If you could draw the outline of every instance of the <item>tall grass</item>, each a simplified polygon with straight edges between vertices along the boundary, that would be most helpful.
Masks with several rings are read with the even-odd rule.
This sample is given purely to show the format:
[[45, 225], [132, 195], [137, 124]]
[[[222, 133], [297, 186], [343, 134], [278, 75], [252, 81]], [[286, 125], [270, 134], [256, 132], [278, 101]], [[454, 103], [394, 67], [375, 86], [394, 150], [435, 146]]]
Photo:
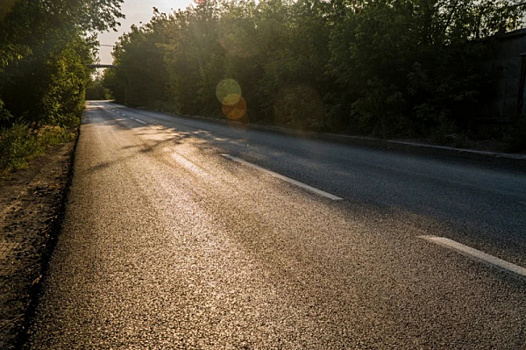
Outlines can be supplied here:
[[47, 126], [37, 127], [24, 123], [15, 123], [9, 128], [0, 129], [0, 175], [5, 175], [12, 171], [26, 167], [29, 160], [44, 153], [47, 148], [74, 139], [74, 133], [62, 127], [56, 126]]

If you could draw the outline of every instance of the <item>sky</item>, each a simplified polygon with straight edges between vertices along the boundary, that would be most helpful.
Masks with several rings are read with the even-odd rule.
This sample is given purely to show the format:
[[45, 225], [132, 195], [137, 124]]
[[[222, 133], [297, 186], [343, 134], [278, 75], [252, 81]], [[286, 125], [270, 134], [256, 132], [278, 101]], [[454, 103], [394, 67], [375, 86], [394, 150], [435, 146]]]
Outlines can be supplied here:
[[[153, 7], [158, 8], [160, 12], [170, 13], [174, 10], [185, 8], [193, 2], [192, 0], [125, 0], [121, 9], [127, 18], [120, 20], [121, 26], [117, 28], [118, 32], [108, 32], [99, 34], [99, 40], [102, 45], [113, 45], [123, 33], [128, 32], [132, 24], [148, 23], [153, 15]], [[114, 58], [111, 57], [112, 47], [105, 46], [101, 46], [99, 50], [99, 56], [101, 64], [111, 64]]]

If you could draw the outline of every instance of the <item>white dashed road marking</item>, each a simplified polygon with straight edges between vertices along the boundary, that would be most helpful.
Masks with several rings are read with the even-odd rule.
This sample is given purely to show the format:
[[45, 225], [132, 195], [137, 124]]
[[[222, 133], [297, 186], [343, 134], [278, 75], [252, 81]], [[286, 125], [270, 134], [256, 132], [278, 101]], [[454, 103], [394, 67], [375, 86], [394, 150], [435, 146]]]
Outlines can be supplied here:
[[420, 238], [456, 251], [473, 258], [516, 274], [521, 276], [526, 277], [526, 268], [522, 267], [506, 261], [483, 252], [462, 244], [450, 239], [442, 237], [432, 236], [418, 236]]
[[139, 119], [133, 118], [132, 119], [140, 123], [145, 124], [149, 124]]
[[248, 162], [236, 157], [232, 156], [228, 154], [220, 154], [224, 157], [231, 160], [258, 170], [277, 178], [297, 186], [314, 193], [323, 196], [332, 200], [342, 200], [343, 198], [334, 195], [329, 193], [310, 186], [295, 180], [279, 174], [263, 168], [254, 164]]

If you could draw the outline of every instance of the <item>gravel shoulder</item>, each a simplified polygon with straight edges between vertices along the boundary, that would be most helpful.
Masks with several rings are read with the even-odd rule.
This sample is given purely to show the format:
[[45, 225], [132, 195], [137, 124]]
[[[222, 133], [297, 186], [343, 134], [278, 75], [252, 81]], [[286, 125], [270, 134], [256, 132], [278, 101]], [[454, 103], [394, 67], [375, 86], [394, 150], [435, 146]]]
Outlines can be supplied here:
[[44, 155], [32, 160], [27, 168], [10, 174], [0, 180], [0, 349], [14, 349], [25, 337], [26, 320], [31, 313], [36, 301], [42, 275], [59, 230], [66, 197], [75, 145], [75, 140], [52, 148]]

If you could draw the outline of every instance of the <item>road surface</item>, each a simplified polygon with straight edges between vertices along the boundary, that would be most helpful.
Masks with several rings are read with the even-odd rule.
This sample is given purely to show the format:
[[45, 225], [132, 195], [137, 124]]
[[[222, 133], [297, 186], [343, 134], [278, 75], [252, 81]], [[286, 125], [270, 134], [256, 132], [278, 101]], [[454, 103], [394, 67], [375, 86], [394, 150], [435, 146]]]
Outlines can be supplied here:
[[30, 334], [29, 349], [486, 349], [526, 349], [526, 274], [526, 199], [526, 174], [452, 160], [421, 157], [291, 137], [132, 109], [108, 102], [90, 102], [85, 114], [75, 159], [74, 176], [63, 230], [54, 253]]

